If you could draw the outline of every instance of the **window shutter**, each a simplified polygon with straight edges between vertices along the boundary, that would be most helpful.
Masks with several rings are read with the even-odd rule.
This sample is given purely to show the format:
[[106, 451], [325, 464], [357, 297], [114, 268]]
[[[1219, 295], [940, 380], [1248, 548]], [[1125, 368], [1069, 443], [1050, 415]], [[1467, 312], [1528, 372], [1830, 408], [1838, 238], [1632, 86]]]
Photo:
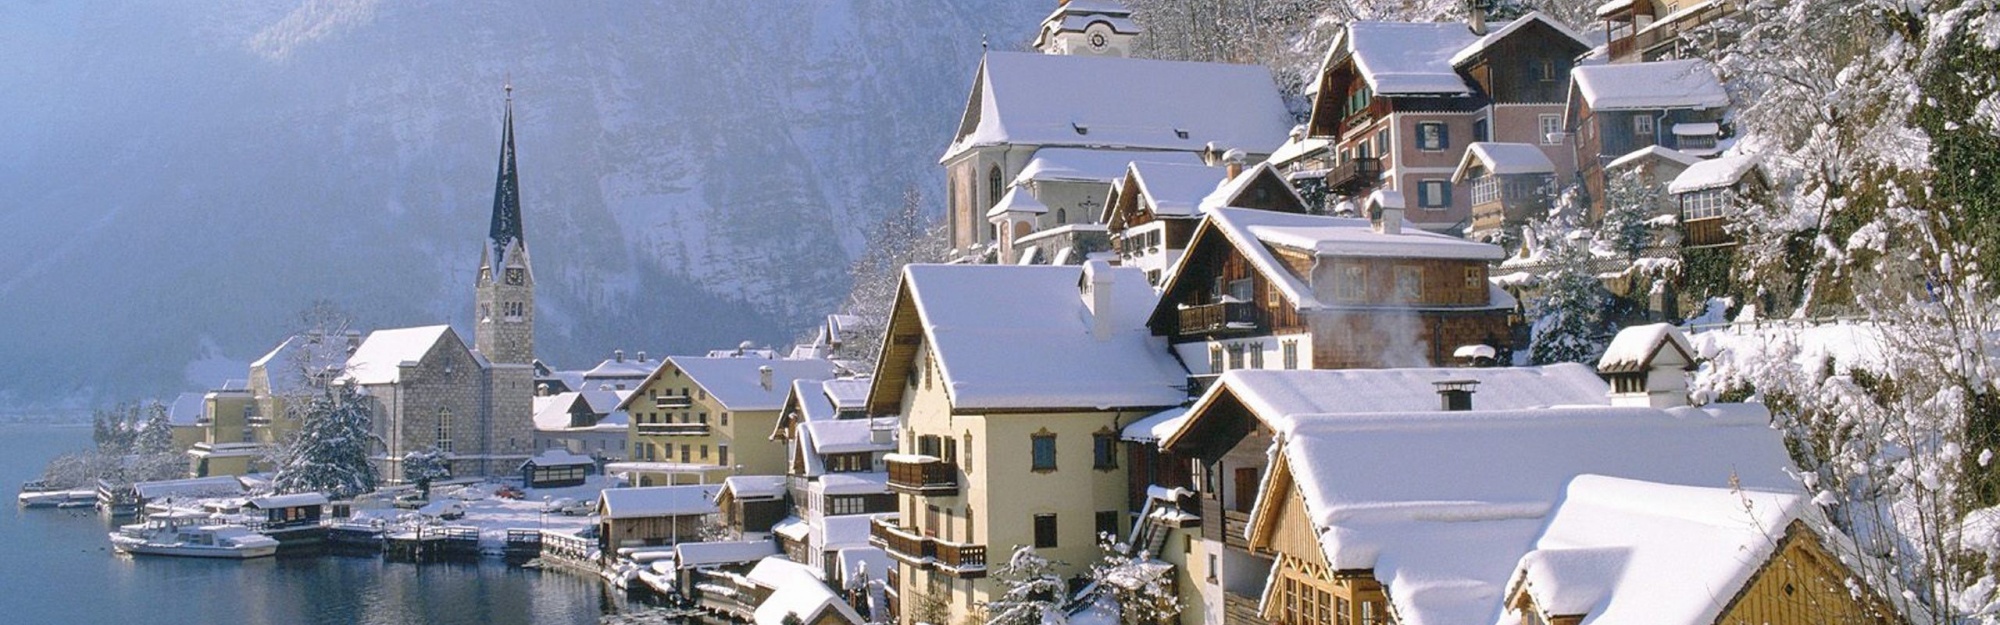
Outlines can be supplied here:
[[1437, 126], [1439, 143], [1438, 149], [1449, 149], [1451, 145], [1449, 134], [1449, 126], [1440, 122]]

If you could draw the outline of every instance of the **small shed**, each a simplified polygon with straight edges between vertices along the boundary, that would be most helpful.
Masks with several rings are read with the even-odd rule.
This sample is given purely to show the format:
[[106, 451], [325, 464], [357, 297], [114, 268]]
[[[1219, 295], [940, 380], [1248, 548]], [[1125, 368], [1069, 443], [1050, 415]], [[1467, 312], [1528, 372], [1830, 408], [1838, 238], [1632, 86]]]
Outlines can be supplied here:
[[605, 489], [600, 495], [598, 509], [601, 524], [600, 539], [604, 552], [608, 554], [621, 547], [667, 545], [699, 540], [707, 517], [719, 512], [715, 500], [721, 485], [684, 485]]
[[583, 485], [596, 466], [595, 460], [589, 456], [577, 455], [561, 449], [551, 449], [531, 458], [523, 463], [520, 468], [524, 485], [530, 488], [553, 488]]
[[770, 532], [775, 524], [786, 517], [789, 508], [786, 499], [787, 481], [785, 476], [732, 476], [724, 480], [724, 486], [717, 499], [717, 505], [723, 516], [723, 523], [741, 536]]
[[279, 529], [303, 526], [316, 526], [320, 521], [329, 503], [329, 497], [320, 493], [296, 493], [298, 494], [276, 495], [250, 498], [244, 506], [244, 511], [262, 513], [265, 518], [266, 528]]

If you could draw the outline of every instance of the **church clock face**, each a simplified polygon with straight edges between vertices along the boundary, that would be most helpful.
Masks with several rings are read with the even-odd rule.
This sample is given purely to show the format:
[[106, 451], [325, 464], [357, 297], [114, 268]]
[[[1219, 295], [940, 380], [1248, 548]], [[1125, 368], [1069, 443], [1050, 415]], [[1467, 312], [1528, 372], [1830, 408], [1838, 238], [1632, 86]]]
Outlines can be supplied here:
[[1108, 42], [1104, 34], [1100, 32], [1094, 32], [1089, 34], [1089, 44], [1093, 49], [1102, 50], [1107, 46]]
[[508, 285], [519, 285], [523, 283], [525, 278], [524, 271], [518, 268], [508, 268], [505, 273], [505, 280]]

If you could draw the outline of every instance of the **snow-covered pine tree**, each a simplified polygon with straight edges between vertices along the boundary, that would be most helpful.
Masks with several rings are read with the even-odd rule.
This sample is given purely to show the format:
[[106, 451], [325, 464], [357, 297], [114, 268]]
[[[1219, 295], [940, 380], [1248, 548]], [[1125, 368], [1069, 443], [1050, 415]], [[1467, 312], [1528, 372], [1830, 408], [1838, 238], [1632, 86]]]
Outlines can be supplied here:
[[1565, 362], [1593, 362], [1601, 353], [1610, 334], [1605, 314], [1609, 301], [1595, 269], [1595, 260], [1587, 233], [1576, 229], [1567, 212], [1559, 211], [1548, 219], [1534, 226], [1540, 234], [1545, 271], [1541, 276], [1541, 292], [1531, 303], [1529, 312], [1533, 320], [1529, 353], [1531, 362], [1538, 365]]
[[145, 420], [136, 434], [133, 446], [133, 453], [144, 455], [173, 454], [172, 428], [166, 406], [157, 401], [147, 403], [143, 410]]
[[369, 458], [374, 439], [371, 433], [371, 415], [363, 397], [350, 385], [341, 384], [325, 388], [298, 412], [300, 428], [292, 445], [283, 455], [272, 481], [273, 488], [279, 493], [322, 492], [333, 498], [347, 498], [371, 491], [377, 486], [378, 476]]
[[1649, 223], [1663, 199], [1663, 189], [1642, 179], [1636, 169], [1629, 168], [1607, 181], [1605, 196], [1605, 212], [1596, 233], [1600, 245], [1628, 260], [1637, 259], [1645, 249], [1653, 243], [1654, 229]]
[[1173, 566], [1143, 551], [1135, 554], [1128, 553], [1127, 545], [1119, 544], [1109, 535], [1102, 535], [1099, 544], [1102, 554], [1100, 560], [1092, 565], [1090, 575], [1102, 596], [1118, 609], [1120, 623], [1127, 625], [1144, 625], [1173, 622], [1185, 608], [1173, 584]]
[[416, 483], [424, 499], [429, 500], [433, 481], [450, 477], [450, 459], [448, 454], [433, 447], [418, 451], [407, 453], [401, 462], [402, 478], [405, 482]]
[[1003, 566], [994, 571], [994, 578], [1000, 585], [1000, 597], [985, 604], [988, 625], [1060, 625], [1066, 622], [1067, 584], [1055, 570], [1056, 563], [1042, 556], [1032, 547], [1017, 547]]

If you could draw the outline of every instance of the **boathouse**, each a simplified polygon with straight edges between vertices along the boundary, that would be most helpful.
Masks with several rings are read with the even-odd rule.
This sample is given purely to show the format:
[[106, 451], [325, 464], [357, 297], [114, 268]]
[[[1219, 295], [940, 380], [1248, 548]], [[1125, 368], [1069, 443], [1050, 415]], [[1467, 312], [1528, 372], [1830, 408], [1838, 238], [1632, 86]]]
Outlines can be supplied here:
[[559, 449], [550, 449], [525, 461], [520, 467], [524, 485], [530, 488], [556, 488], [584, 485], [587, 477], [596, 467], [595, 460], [588, 456], [578, 455]]
[[613, 553], [616, 548], [667, 545], [699, 540], [707, 517], [719, 512], [715, 500], [721, 485], [668, 486], [606, 489], [600, 495], [599, 504], [601, 549], [607, 554]]

